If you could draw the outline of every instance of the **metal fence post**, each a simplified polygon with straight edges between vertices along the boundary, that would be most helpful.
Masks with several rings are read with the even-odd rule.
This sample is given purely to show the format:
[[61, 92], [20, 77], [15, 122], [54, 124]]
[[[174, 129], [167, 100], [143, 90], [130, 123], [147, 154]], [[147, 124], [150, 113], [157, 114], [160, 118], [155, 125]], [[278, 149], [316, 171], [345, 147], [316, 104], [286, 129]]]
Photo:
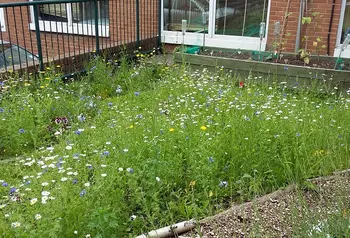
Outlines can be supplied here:
[[[158, 0], [158, 48], [161, 49], [161, 35], [162, 31], [161, 33], [162, 23], [162, 0]], [[170, 13], [170, 9], [169, 12], [169, 18], [171, 14]]]
[[139, 14], [140, 14], [139, 4], [139, 0], [136, 0], [136, 35], [137, 47], [141, 46], [140, 45], [140, 18]]
[[98, 22], [99, 18], [98, 11], [98, 0], [94, 0], [94, 6], [95, 10], [94, 8], [95, 20], [95, 31], [96, 47], [96, 53], [98, 54], [100, 53], [99, 44], [99, 31]]
[[43, 59], [42, 48], [40, 32], [39, 23], [39, 18], [38, 5], [34, 5], [33, 7], [34, 15], [35, 31], [36, 35], [37, 47], [38, 51], [39, 65], [40, 71], [44, 71], [44, 66]]

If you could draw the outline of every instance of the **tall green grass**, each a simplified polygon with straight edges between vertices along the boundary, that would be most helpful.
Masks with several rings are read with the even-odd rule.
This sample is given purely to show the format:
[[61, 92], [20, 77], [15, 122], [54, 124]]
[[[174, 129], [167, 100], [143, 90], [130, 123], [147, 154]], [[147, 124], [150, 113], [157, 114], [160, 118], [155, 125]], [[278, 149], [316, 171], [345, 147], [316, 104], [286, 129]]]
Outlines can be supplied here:
[[[307, 178], [324, 174], [349, 167], [349, 99], [343, 95], [330, 94], [321, 98], [304, 90], [290, 89], [284, 84], [276, 82], [268, 84], [249, 78], [241, 79], [223, 70], [213, 74], [207, 70], [192, 71], [183, 66], [150, 65], [145, 63], [130, 65], [125, 61], [114, 63], [98, 59], [90, 63], [88, 75], [69, 83], [65, 83], [58, 80], [48, 80], [44, 88], [34, 83], [26, 87], [9, 88], [1, 94], [0, 109], [0, 155], [4, 158], [21, 155], [23, 159], [0, 166], [1, 193], [0, 205], [1, 209], [0, 234], [10, 237], [16, 236], [41, 237], [50, 235], [64, 237], [87, 235], [106, 237], [129, 237], [183, 220], [207, 216], [226, 208], [231, 202], [244, 201], [294, 182], [300, 182]], [[56, 118], [67, 118], [68, 124], [56, 123]], [[240, 81], [245, 83], [243, 87], [238, 86]]]

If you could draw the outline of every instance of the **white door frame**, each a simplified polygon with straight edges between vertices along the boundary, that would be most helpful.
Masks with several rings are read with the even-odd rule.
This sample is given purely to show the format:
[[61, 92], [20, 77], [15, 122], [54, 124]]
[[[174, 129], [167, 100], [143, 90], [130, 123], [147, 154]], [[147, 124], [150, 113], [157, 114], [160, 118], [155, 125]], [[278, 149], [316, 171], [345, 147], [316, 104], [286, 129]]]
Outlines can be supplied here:
[[[233, 49], [254, 50], [259, 50], [260, 46], [260, 38], [256, 37], [235, 36], [225, 35], [215, 35], [215, 20], [216, 4], [216, 0], [210, 0], [209, 6], [208, 32], [205, 36], [205, 46], [210, 47], [216, 47]], [[176, 44], [183, 44], [183, 39], [182, 32], [172, 31], [168, 31], [164, 30], [164, 5], [162, 0], [161, 3], [162, 7], [161, 18], [162, 23], [161, 26], [161, 38], [163, 43]], [[202, 46], [203, 42], [203, 33], [198, 33], [186, 32], [184, 42], [185, 45], [195, 45]], [[266, 33], [261, 45], [261, 50], [266, 50], [267, 40], [269, 25], [270, 12], [271, 4], [271, 0], [266, 0], [268, 1], [266, 23]]]
[[[345, 12], [347, 6], [350, 7], [350, 4], [347, 5], [347, 0], [342, 0], [342, 2], [340, 16], [338, 27], [338, 31], [337, 35], [336, 46], [334, 52], [334, 57], [338, 57], [340, 53], [341, 44], [342, 30], [344, 22]], [[347, 49], [345, 49], [341, 56], [344, 58], [350, 58], [350, 46], [348, 46]]]

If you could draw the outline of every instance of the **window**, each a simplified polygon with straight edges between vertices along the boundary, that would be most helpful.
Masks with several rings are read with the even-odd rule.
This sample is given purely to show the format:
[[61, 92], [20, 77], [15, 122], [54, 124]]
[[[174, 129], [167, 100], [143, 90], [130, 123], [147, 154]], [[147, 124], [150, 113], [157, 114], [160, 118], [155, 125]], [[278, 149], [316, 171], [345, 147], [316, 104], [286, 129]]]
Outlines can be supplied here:
[[266, 23], [267, 7], [267, 0], [240, 0], [236, 1], [222, 0], [217, 0], [216, 12], [216, 25], [215, 32], [216, 34], [227, 35], [243, 36], [252, 37], [259, 37], [260, 23], [265, 20]]
[[187, 20], [187, 32], [199, 32], [203, 30], [203, 16], [208, 15], [209, 5], [208, 1], [204, 0], [164, 0], [164, 30], [173, 31], [181, 31], [182, 22], [183, 18]]
[[[163, 6], [162, 17], [163, 21], [162, 28], [162, 41], [166, 43], [179, 44], [183, 42], [188, 45], [193, 45], [213, 47], [230, 48], [253, 50], [259, 50], [261, 45], [261, 50], [265, 50], [267, 39], [266, 35], [260, 43], [260, 38], [259, 34], [260, 30], [261, 22], [264, 22], [266, 27], [265, 32], [267, 32], [268, 25], [269, 11], [271, 4], [271, 0], [163, 0]], [[187, 19], [187, 30], [184, 38], [181, 33], [181, 24], [183, 19]]]
[[[94, 2], [91, 1], [74, 3], [50, 4], [44, 4], [45, 0], [34, 0], [37, 1], [41, 1], [44, 3], [38, 6], [39, 20], [39, 26], [41, 31], [46, 31], [86, 35], [95, 35], [95, 9]], [[98, 17], [99, 35], [105, 37], [109, 36], [109, 0], [100, 0], [98, 3]], [[31, 29], [35, 30], [34, 17], [34, 10], [32, 6], [31, 12], [32, 18]]]
[[343, 43], [344, 40], [347, 35], [350, 34], [350, 0], [347, 0], [344, 14], [344, 18], [341, 37], [340, 43]]
[[5, 21], [4, 14], [4, 9], [2, 8], [0, 8], [0, 22], [1, 28], [0, 26], [0, 31], [6, 31]]
[[341, 47], [347, 35], [350, 34], [350, 0], [342, 0], [342, 2], [340, 16], [338, 28], [337, 38], [336, 45], [334, 52], [334, 57], [339, 57], [340, 53], [342, 58], [350, 58], [350, 46], [348, 46], [342, 53], [341, 51]]

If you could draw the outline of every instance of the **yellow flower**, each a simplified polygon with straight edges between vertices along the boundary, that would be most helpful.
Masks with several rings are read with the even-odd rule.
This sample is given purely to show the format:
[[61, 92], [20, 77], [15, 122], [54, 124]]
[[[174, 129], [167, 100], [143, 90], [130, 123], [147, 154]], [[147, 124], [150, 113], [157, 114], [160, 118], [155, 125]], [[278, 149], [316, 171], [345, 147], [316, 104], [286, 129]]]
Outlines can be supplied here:
[[51, 68], [50, 67], [46, 67], [46, 70], [51, 70]]
[[134, 128], [134, 125], [130, 125], [129, 127], [130, 129]]
[[204, 131], [208, 128], [207, 127], [203, 125], [204, 126], [202, 126], [199, 128]]
[[46, 87], [42, 85], [42, 86], [39, 87], [42, 88], [42, 89]]
[[317, 150], [312, 154], [315, 156], [322, 156], [326, 154], [326, 151], [324, 150]]
[[62, 66], [58, 65], [55, 67], [59, 68]]
[[52, 79], [49, 77], [44, 78], [47, 80], [48, 80]]
[[170, 132], [174, 132], [175, 129], [174, 128], [170, 128], [169, 130]]
[[195, 186], [196, 182], [195, 180], [194, 180], [190, 182], [189, 186], [192, 188]]
[[209, 197], [212, 197], [213, 196], [213, 192], [211, 190], [209, 193]]

